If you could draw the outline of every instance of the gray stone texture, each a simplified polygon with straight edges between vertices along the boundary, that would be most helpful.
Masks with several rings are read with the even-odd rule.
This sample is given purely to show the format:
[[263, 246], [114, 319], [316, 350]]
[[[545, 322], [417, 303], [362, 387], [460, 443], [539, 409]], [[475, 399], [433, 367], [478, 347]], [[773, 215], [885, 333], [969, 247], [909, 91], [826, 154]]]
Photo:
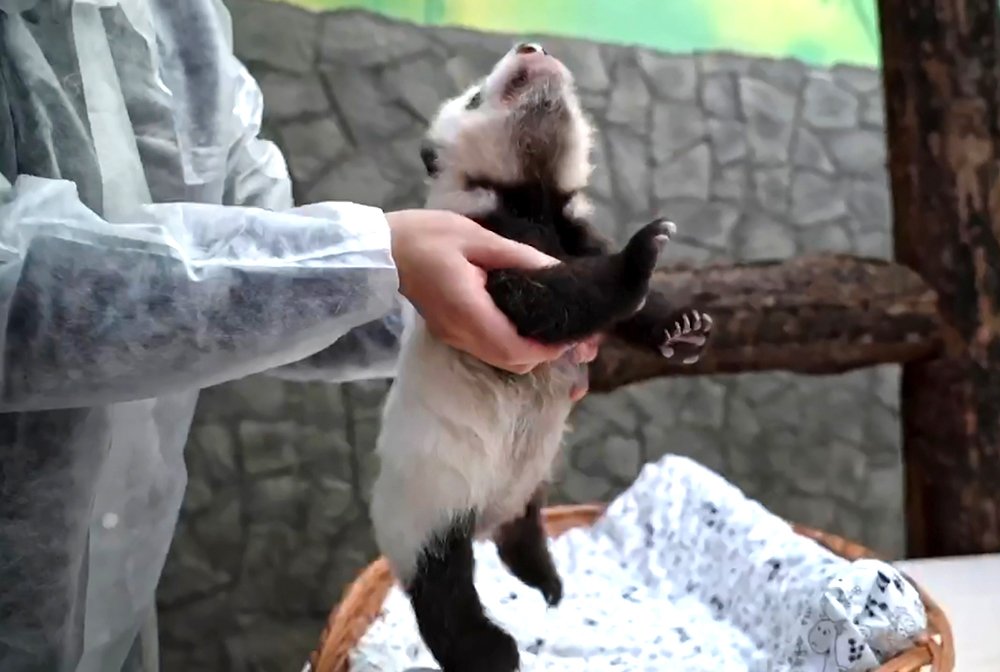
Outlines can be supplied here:
[[[593, 188], [599, 228], [621, 241], [637, 226], [659, 214], [674, 218], [681, 231], [665, 255], [667, 262], [775, 258], [816, 250], [887, 256], [891, 248], [879, 77], [875, 71], [844, 67], [815, 71], [793, 61], [753, 59], [727, 54], [674, 55], [548, 37], [545, 45], [575, 69], [584, 103], [600, 131]], [[295, 384], [257, 377], [207, 390], [202, 397], [187, 453], [190, 481], [178, 531], [159, 590], [163, 670], [298, 670], [347, 583], [375, 554], [365, 505], [374, 470], [372, 451], [387, 382], [339, 385]], [[779, 515], [854, 538], [893, 555], [903, 549], [896, 367], [881, 367], [833, 377], [802, 377], [779, 373], [654, 381], [585, 400], [575, 412], [554, 499], [578, 502], [611, 499], [634, 479], [643, 464], [669, 452], [689, 455], [726, 476]], [[267, 107], [264, 132], [284, 148], [300, 200], [345, 199], [391, 208], [419, 206], [424, 190], [418, 150], [421, 134], [438, 101], [484, 73], [512, 42], [513, 37], [404, 25], [358, 12], [316, 15], [268, 1], [232, 0], [236, 49], [262, 84]]]

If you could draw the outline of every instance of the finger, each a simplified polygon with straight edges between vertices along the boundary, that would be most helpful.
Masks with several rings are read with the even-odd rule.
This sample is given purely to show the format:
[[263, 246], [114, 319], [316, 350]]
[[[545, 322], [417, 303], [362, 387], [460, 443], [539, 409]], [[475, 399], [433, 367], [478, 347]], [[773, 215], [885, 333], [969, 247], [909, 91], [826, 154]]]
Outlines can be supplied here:
[[484, 319], [478, 326], [483, 330], [473, 336], [482, 343], [492, 343], [496, 358], [506, 367], [513, 366], [519, 367], [526, 366], [533, 368], [538, 365], [555, 360], [565, 355], [573, 346], [568, 344], [550, 345], [520, 336], [514, 327], [504, 315], [498, 311], [493, 319]]
[[497, 306], [485, 288], [486, 272], [477, 266], [467, 262], [464, 272], [469, 274], [471, 281], [465, 281], [459, 273], [456, 278], [455, 287], [458, 291], [454, 296], [450, 312], [455, 316], [454, 322], [461, 325], [462, 334], [453, 345], [494, 366], [516, 373], [524, 373], [543, 363], [559, 358], [571, 348], [571, 344], [548, 345], [520, 336], [512, 322]]
[[546, 267], [560, 263], [557, 259], [543, 253], [530, 246], [507, 239], [485, 229], [480, 229], [475, 235], [471, 235], [464, 249], [467, 260], [479, 267], [487, 270], [499, 268], [517, 268], [530, 269]]
[[598, 356], [600, 346], [605, 338], [604, 334], [596, 334], [576, 344], [573, 348], [571, 356], [574, 363], [579, 364], [591, 363]]
[[497, 366], [517, 375], [523, 375], [529, 373], [535, 369], [539, 365], [519, 364], [513, 365]]
[[593, 338], [576, 345], [574, 349], [573, 361], [579, 364], [592, 362], [597, 356], [599, 352], [599, 345]]
[[485, 345], [482, 339], [471, 337], [467, 340], [462, 340], [449, 344], [496, 368], [518, 375], [522, 375], [531, 372], [547, 360], [535, 357], [535, 361], [525, 362], [516, 360], [519, 353], [511, 352], [504, 348]]
[[435, 338], [492, 366], [517, 374], [527, 373], [543, 362], [557, 358], [567, 350], [569, 346], [546, 346], [519, 336], [513, 325], [495, 305], [488, 293], [483, 290], [466, 291], [448, 298], [446, 312], [452, 317], [445, 323], [428, 323], [428, 327]]
[[479, 297], [472, 297], [469, 307], [470, 315], [466, 323], [470, 328], [470, 338], [485, 350], [493, 360], [494, 365], [510, 370], [514, 367], [521, 369], [525, 366], [532, 368], [540, 364], [557, 359], [566, 353], [573, 346], [569, 344], [550, 345], [520, 336], [515, 327], [493, 302], [489, 294], [484, 291]]
[[[478, 315], [469, 320], [469, 325], [479, 330], [478, 338], [497, 341], [505, 344], [502, 352], [494, 357], [499, 361], [504, 362], [504, 368], [511, 366], [522, 367], [526, 365], [533, 368], [540, 364], [557, 359], [567, 353], [573, 346], [569, 344], [548, 345], [519, 335], [514, 324], [510, 320], [496, 305], [491, 296], [485, 290], [487, 271], [470, 263], [469, 271], [476, 279], [478, 285], [484, 288], [477, 300], [470, 301], [469, 310], [475, 311]], [[529, 250], [534, 249], [524, 245]]]

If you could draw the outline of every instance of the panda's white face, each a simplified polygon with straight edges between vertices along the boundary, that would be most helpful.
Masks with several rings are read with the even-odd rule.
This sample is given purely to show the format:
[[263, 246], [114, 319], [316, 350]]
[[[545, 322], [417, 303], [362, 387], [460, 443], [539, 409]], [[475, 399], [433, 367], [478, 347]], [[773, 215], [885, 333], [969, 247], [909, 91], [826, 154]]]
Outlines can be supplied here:
[[564, 64], [535, 44], [519, 44], [510, 50], [483, 80], [443, 104], [430, 126], [424, 158], [434, 181], [453, 190], [466, 178], [504, 184], [544, 181], [566, 192], [575, 192], [585, 187], [591, 171], [590, 158], [592, 130], [583, 113], [576, 94], [573, 76]]

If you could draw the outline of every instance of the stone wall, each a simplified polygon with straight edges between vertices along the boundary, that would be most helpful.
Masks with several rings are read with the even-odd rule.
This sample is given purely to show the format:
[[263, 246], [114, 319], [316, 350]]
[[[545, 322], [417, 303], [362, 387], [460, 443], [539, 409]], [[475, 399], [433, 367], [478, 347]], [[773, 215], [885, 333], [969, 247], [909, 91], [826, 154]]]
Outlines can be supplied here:
[[[593, 190], [600, 225], [620, 241], [637, 225], [661, 213], [677, 221], [681, 232], [666, 261], [783, 257], [809, 250], [848, 251], [884, 257], [891, 250], [881, 104], [877, 72], [855, 69], [811, 70], [798, 62], [748, 59], [726, 54], [673, 55], [562, 39], [544, 39], [545, 45], [575, 69], [586, 108], [601, 130]], [[371, 455], [385, 382], [336, 386], [291, 384], [259, 377], [205, 391], [187, 454], [191, 480], [182, 518], [160, 590], [163, 670], [297, 670], [344, 586], [374, 554], [364, 502], [373, 473]], [[690, 455], [734, 481], [779, 514], [850, 536], [892, 554], [903, 548], [896, 368], [885, 367], [825, 379], [769, 374], [656, 381], [585, 400], [576, 412], [557, 498], [572, 501], [609, 500], [635, 477], [643, 463], [669, 452]], [[413, 27], [354, 12], [322, 16], [267, 2], [232, 0], [237, 51], [259, 79], [268, 105], [267, 132], [287, 153], [299, 201], [346, 199], [394, 208], [420, 205], [423, 188], [418, 146], [426, 121], [440, 100], [486, 71], [511, 44], [512, 37]]]

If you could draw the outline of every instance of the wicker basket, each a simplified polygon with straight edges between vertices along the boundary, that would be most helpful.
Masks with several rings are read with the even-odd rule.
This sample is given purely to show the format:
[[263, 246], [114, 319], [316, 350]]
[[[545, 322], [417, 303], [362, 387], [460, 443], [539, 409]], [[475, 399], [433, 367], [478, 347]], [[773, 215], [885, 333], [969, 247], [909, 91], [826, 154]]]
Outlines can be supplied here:
[[[306, 669], [312, 672], [349, 672], [349, 655], [378, 616], [384, 601], [394, 582], [390, 569], [384, 558], [379, 558], [365, 569], [353, 584], [349, 586], [341, 603], [332, 611], [322, 634], [317, 650], [312, 653]], [[927, 612], [928, 631], [918, 645], [882, 665], [876, 672], [916, 672], [927, 669], [937, 672], [952, 672], [954, 665], [954, 642], [949, 622], [941, 609], [920, 587], [916, 586]], [[599, 505], [553, 506], [545, 510], [545, 525], [550, 536], [557, 536], [568, 529], [590, 525], [602, 514], [604, 506]], [[840, 556], [851, 560], [877, 557], [872, 551], [860, 545], [830, 534], [795, 525], [796, 532], [815, 541]]]

